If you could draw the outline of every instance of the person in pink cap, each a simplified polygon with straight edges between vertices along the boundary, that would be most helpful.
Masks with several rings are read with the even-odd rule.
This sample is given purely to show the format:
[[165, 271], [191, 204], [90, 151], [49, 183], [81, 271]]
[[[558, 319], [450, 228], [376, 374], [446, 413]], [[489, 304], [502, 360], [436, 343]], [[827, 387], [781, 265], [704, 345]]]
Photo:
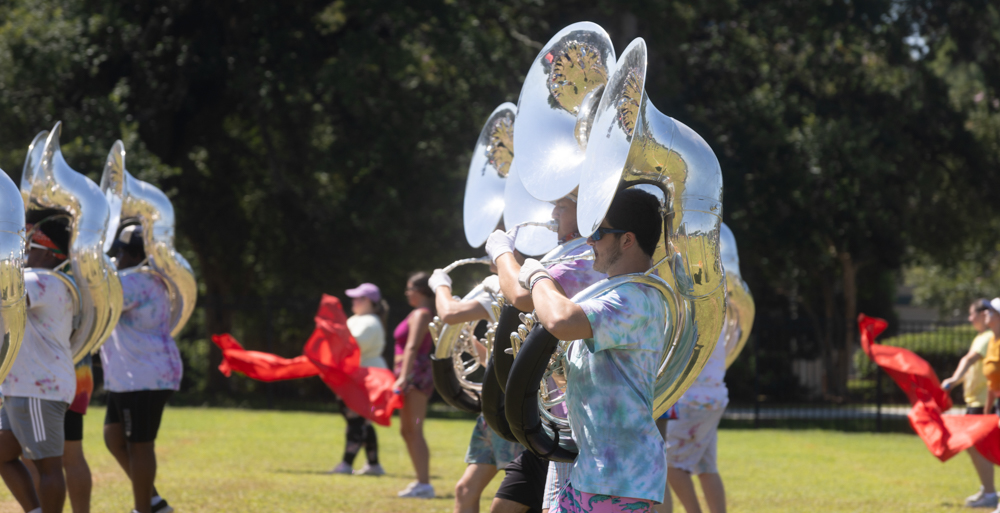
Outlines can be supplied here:
[[[389, 310], [387, 302], [383, 300], [379, 288], [371, 283], [363, 283], [357, 287], [346, 291], [346, 295], [352, 299], [352, 315], [347, 321], [347, 326], [358, 345], [361, 352], [361, 367], [388, 368], [382, 354], [385, 344], [385, 325]], [[342, 461], [330, 471], [336, 474], [381, 475], [385, 473], [378, 460], [378, 446], [376, 433], [370, 421], [348, 408], [342, 401], [340, 409], [346, 420], [347, 424], [345, 449]], [[363, 467], [357, 471], [353, 471], [353, 462], [362, 446], [364, 446], [367, 460]]]

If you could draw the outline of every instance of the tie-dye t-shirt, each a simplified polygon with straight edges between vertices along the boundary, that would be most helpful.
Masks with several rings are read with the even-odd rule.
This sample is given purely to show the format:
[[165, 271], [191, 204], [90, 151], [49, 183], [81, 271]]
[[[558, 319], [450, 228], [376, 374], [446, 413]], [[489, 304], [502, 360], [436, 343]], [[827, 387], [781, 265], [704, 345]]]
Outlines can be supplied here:
[[[547, 269], [553, 280], [560, 284], [567, 296], [571, 298], [591, 285], [606, 278], [606, 274], [593, 271], [593, 259], [582, 259], [554, 265]], [[564, 256], [576, 256], [587, 252], [592, 249], [589, 245], [583, 244], [568, 253]]]
[[25, 270], [25, 287], [28, 299], [27, 321], [22, 345], [7, 377], [0, 387], [0, 394], [11, 397], [28, 397], [72, 403], [76, 387], [76, 378], [70, 346], [73, 313], [72, 296], [64, 283], [57, 277]]
[[101, 348], [101, 357], [104, 374], [105, 389], [114, 392], [124, 392], [148, 390], [179, 390], [183, 367], [177, 346], [170, 333], [171, 307], [167, 287], [160, 277], [146, 272], [132, 272], [124, 275], [121, 279], [124, 299], [122, 315], [110, 338]]
[[92, 368], [92, 355], [88, 354], [75, 366], [76, 386], [76, 390], [74, 398], [70, 405], [69, 410], [82, 415], [86, 414], [88, 406], [94, 390], [94, 382]]
[[604, 494], [662, 502], [666, 480], [666, 463], [664, 443], [652, 417], [652, 402], [658, 365], [663, 351], [666, 316], [665, 301], [655, 288], [634, 283], [626, 283], [580, 304], [591, 325], [594, 337], [573, 342], [568, 357], [567, 386], [567, 404], [570, 422], [579, 451], [570, 475], [570, 482], [575, 489], [593, 494]]

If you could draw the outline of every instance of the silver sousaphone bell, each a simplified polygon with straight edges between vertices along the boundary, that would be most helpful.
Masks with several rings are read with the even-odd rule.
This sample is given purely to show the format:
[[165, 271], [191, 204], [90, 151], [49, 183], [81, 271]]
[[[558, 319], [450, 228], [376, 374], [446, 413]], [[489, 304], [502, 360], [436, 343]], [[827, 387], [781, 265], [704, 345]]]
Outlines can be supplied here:
[[615, 53], [609, 36], [599, 25], [589, 22], [581, 22], [565, 27], [549, 40], [533, 61], [524, 81], [518, 103], [518, 129], [514, 134], [514, 146], [518, 155], [520, 176], [526, 190], [534, 197], [546, 201], [555, 201], [568, 195], [578, 186], [596, 109], [615, 63]]
[[[138, 272], [151, 273], [163, 279], [167, 287], [171, 306], [171, 335], [177, 337], [192, 315], [197, 300], [197, 283], [191, 265], [174, 247], [175, 229], [174, 209], [168, 197], [157, 187], [133, 177], [125, 166], [125, 149], [121, 140], [115, 142], [109, 155], [102, 175], [100, 188], [110, 206], [111, 214], [107, 237], [112, 243], [121, 225], [141, 224], [146, 261], [134, 267], [120, 271], [122, 277]], [[110, 250], [111, 243], [106, 243], [104, 251]]]
[[0, 333], [2, 337], [0, 344], [0, 383], [6, 378], [22, 344], [26, 323], [26, 302], [24, 278], [25, 242], [25, 213], [23, 200], [15, 184], [5, 173], [0, 170]]
[[76, 295], [75, 300], [78, 314], [70, 340], [74, 363], [101, 346], [117, 323], [122, 310], [123, 299], [120, 281], [113, 264], [103, 251], [108, 224], [110, 220], [110, 208], [99, 188], [92, 180], [72, 169], [63, 158], [59, 141], [62, 124], [58, 121], [51, 131], [38, 134], [29, 148], [22, 176], [20, 189], [26, 209], [55, 209], [66, 213], [70, 219], [70, 259], [72, 279], [60, 272], [37, 270], [51, 273], [63, 280]]
[[736, 241], [732, 232], [727, 225], [723, 222], [720, 234], [721, 256], [726, 278], [727, 289], [724, 344], [726, 354], [725, 363], [727, 368], [735, 361], [746, 344], [753, 326], [755, 314], [755, 304], [749, 286], [742, 278], [739, 266], [739, 259]]

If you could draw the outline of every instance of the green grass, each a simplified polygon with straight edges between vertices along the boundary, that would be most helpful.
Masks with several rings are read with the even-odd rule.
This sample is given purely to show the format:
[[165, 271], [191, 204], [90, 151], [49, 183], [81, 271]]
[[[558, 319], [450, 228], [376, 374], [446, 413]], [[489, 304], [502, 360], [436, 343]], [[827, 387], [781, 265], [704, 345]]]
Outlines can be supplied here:
[[[390, 474], [379, 478], [322, 474], [337, 463], [343, 446], [343, 418], [335, 414], [191, 408], [168, 408], [157, 445], [160, 458], [158, 487], [179, 513], [226, 511], [270, 512], [353, 511], [392, 512], [452, 511], [454, 484], [464, 470], [463, 457], [474, 422], [464, 419], [429, 419], [426, 427], [432, 454], [432, 482], [441, 498], [427, 501], [397, 499], [394, 494], [412, 480], [412, 468], [394, 422], [393, 428], [379, 428], [382, 463]], [[915, 436], [902, 434], [851, 434], [827, 431], [727, 430], [720, 431], [719, 464], [728, 492], [731, 512], [775, 511], [928, 512], [963, 510], [961, 500], [979, 487], [967, 457], [962, 454], [945, 464], [938, 463]], [[94, 472], [93, 512], [129, 512], [131, 497], [128, 481], [107, 452], [100, 437], [104, 408], [96, 407], [86, 416], [85, 450]], [[0, 513], [21, 511], [5, 488], [0, 487]], [[497, 476], [484, 495], [481, 508], [485, 512], [501, 478]]]

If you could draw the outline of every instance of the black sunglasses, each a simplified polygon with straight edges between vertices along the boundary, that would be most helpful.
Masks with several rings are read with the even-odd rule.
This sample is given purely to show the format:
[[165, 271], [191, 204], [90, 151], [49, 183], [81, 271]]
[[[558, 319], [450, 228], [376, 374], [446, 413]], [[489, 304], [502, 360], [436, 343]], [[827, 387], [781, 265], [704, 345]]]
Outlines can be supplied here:
[[589, 239], [595, 241], [595, 242], [601, 240], [602, 236], [607, 234], [622, 233], [627, 233], [627, 231], [619, 229], [599, 227], [595, 232], [590, 235]]

